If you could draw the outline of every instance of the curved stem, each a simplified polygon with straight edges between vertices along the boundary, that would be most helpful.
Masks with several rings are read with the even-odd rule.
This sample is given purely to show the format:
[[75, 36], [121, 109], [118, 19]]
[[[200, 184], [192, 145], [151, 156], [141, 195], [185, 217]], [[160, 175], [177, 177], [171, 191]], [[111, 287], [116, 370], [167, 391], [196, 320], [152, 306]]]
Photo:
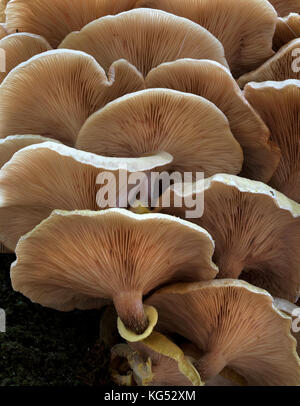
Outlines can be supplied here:
[[127, 329], [139, 335], [145, 332], [148, 326], [149, 322], [147, 317], [145, 313], [142, 298], [142, 294], [138, 292], [121, 292], [113, 298], [113, 301], [118, 315]]

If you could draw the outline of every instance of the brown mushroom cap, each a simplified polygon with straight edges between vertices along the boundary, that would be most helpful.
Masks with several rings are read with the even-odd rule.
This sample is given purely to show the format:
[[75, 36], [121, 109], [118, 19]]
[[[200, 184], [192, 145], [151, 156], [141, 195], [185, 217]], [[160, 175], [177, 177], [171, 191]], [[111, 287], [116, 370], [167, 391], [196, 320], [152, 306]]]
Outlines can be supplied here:
[[[247, 83], [252, 82], [277, 81], [283, 81], [289, 79], [300, 79], [300, 73], [297, 72], [299, 63], [297, 65], [297, 57], [299, 54], [294, 55], [294, 51], [300, 50], [300, 37], [290, 42], [284, 46], [270, 59], [262, 65], [259, 68], [240, 77], [237, 82], [241, 88], [244, 88]], [[294, 64], [297, 69], [294, 69]]]
[[16, 135], [14, 136], [9, 136], [4, 139], [0, 139], [0, 170], [4, 165], [4, 164], [8, 162], [16, 152], [30, 145], [37, 144], [50, 141], [59, 142], [54, 140], [36, 135]]
[[4, 23], [6, 18], [5, 11], [6, 7], [9, 0], [0, 0], [0, 22]]
[[[104, 202], [98, 200], [102, 198], [97, 194], [100, 187], [97, 181], [99, 175], [103, 172], [114, 174], [118, 193], [115, 204], [118, 205], [119, 194], [125, 193], [127, 198], [127, 191], [119, 187], [119, 176], [124, 176], [126, 182], [128, 174], [136, 172], [148, 173], [149, 171], [162, 169], [173, 160], [168, 154], [163, 154], [136, 159], [120, 159], [108, 158], [77, 150], [52, 142], [47, 142], [42, 144], [30, 146], [14, 154], [13, 158], [0, 170], [0, 240], [13, 251], [20, 237], [31, 230], [51, 213], [53, 209], [73, 210], [82, 209], [99, 210], [107, 207]], [[17, 148], [20, 144], [20, 139], [12, 138], [0, 146], [0, 154], [3, 149], [10, 152]]]
[[137, 9], [122, 13], [116, 16], [108, 16], [92, 22], [84, 27], [81, 31], [69, 34], [59, 47], [81, 50], [93, 56], [101, 65], [107, 71], [114, 61], [124, 58], [135, 66], [145, 76], [153, 68], [165, 62], [183, 58], [206, 59], [211, 59], [227, 66], [223, 46], [213, 35], [204, 28], [186, 19], [158, 10]]
[[163, 64], [149, 72], [145, 80], [147, 88], [169, 88], [184, 92], [192, 93], [203, 97], [215, 104], [226, 116], [229, 122], [232, 133], [243, 149], [244, 155], [244, 163], [241, 175], [248, 178], [266, 182], [269, 181], [278, 165], [280, 157], [280, 153], [277, 147], [273, 145], [269, 141], [270, 133], [268, 129], [261, 119], [244, 97], [241, 91], [227, 68], [214, 61], [185, 59]]
[[37, 35], [28, 33], [17, 33], [6, 36], [0, 40], [0, 49], [5, 52], [6, 63], [6, 67], [5, 72], [0, 72], [0, 84], [10, 71], [14, 68], [21, 63], [26, 61], [32, 57], [38, 54], [42, 53], [46, 51], [51, 50], [51, 47], [45, 39]]
[[15, 0], [9, 2], [6, 11], [6, 22], [9, 32], [16, 32], [17, 28], [21, 32], [30, 32], [44, 36], [55, 48], [71, 31], [79, 30], [88, 23], [96, 19], [107, 15], [116, 14], [122, 11], [128, 10], [134, 6], [136, 0], [120, 0], [116, 1], [108, 0], [72, 0], [72, 3], [68, 0], [33, 0]]
[[166, 11], [189, 19], [204, 27], [212, 33], [223, 44], [225, 51], [225, 55], [234, 77], [237, 77], [242, 74], [257, 67], [274, 54], [272, 50], [272, 40], [275, 28], [277, 15], [274, 9], [267, 0], [189, 0], [185, 1], [181, 0], [141, 0], [137, 2], [136, 7], [146, 7], [165, 10]]
[[1, 84], [0, 89], [0, 138], [16, 134], [37, 134], [58, 140], [69, 145], [74, 145], [78, 132], [88, 116], [110, 101], [123, 95], [144, 88], [144, 81], [138, 71], [126, 61], [118, 61], [112, 65], [108, 77], [92, 56], [77, 51], [65, 50], [52, 50], [36, 56], [12, 70]]
[[270, 181], [270, 185], [292, 199], [300, 203], [300, 123], [299, 119], [300, 99], [300, 80], [287, 80], [282, 82], [275, 82], [249, 83], [246, 87], [244, 92], [246, 97], [265, 122], [271, 131], [271, 139], [280, 147], [282, 156], [278, 167]]
[[259, 287], [267, 290], [273, 295], [296, 302], [300, 294], [300, 257], [298, 248], [300, 235], [300, 206], [272, 188], [264, 184], [235, 176], [219, 174], [205, 180], [204, 187], [202, 182], [190, 186], [190, 190], [186, 189], [184, 193], [176, 187], [172, 188], [170, 208], [164, 207], [163, 196], [161, 200], [161, 212], [178, 216], [185, 218], [187, 211], [190, 210], [183, 201], [182, 207], [174, 207], [178, 197], [182, 200], [182, 195], [189, 203], [189, 196], [195, 196], [200, 200], [201, 196], [204, 200], [204, 211], [203, 216], [199, 218], [189, 219], [207, 230], [212, 236], [216, 245], [214, 260], [219, 268], [218, 278], [241, 278]]
[[[112, 362], [119, 358], [126, 358], [133, 381], [139, 386], [204, 386], [197, 371], [190, 361], [185, 356], [181, 349], [168, 338], [157, 332], [154, 332], [144, 340], [135, 343], [121, 344], [117, 345], [112, 348]], [[117, 384], [124, 378], [117, 369], [113, 373], [113, 377]]]
[[275, 34], [273, 40], [273, 49], [277, 51], [284, 45], [288, 44], [291, 41], [295, 39], [300, 37], [300, 15], [295, 13], [291, 13], [285, 17], [279, 17], [277, 21]]
[[5, 24], [4, 23], [0, 23], [0, 39], [1, 39], [8, 35], [7, 31], [6, 30]]
[[216, 376], [227, 366], [231, 368], [246, 379], [248, 385], [300, 385], [300, 361], [296, 353], [296, 343], [290, 332], [291, 320], [276, 309], [273, 305], [271, 296], [266, 292], [240, 280], [214, 280], [214, 281], [186, 284], [180, 284], [162, 289], [151, 296], [146, 303], [157, 308], [159, 314], [158, 327], [159, 331], [180, 334], [195, 344], [204, 354], [195, 364], [200, 376], [204, 381]]
[[273, 5], [277, 12], [279, 16], [283, 17], [288, 15], [288, 14], [292, 12], [299, 13], [300, 11], [300, 0], [269, 0], [269, 2]]
[[207, 176], [218, 172], [239, 173], [243, 162], [243, 156], [242, 149], [231, 133], [227, 119], [221, 111], [212, 103], [202, 97], [167, 89], [150, 89], [127, 95], [109, 104], [91, 116], [83, 126], [78, 136], [76, 147], [85, 150], [98, 154], [117, 157], [136, 157], [163, 151], [170, 153], [174, 158], [172, 169], [182, 172], [189, 172], [202, 171]]
[[[130, 341], [146, 338], [145, 331], [149, 336], [158, 318], [153, 321], [152, 307], [143, 308], [142, 296], [157, 287], [168, 282], [183, 280], [187, 281], [208, 280], [215, 277], [217, 269], [211, 260], [214, 248], [213, 240], [205, 230], [188, 222], [169, 216], [158, 214], [138, 215], [123, 209], [109, 209], [101, 211], [82, 211], [72, 212], [54, 211], [50, 217], [42, 222], [33, 230], [21, 238], [16, 249], [17, 261], [12, 265], [11, 274], [13, 288], [28, 297], [33, 301], [52, 308], [66, 311], [81, 307], [82, 300], [86, 308], [91, 299], [93, 304], [97, 299], [112, 300], [119, 316], [118, 325], [120, 332], [125, 339], [124, 325]], [[150, 330], [148, 324], [152, 323]]]

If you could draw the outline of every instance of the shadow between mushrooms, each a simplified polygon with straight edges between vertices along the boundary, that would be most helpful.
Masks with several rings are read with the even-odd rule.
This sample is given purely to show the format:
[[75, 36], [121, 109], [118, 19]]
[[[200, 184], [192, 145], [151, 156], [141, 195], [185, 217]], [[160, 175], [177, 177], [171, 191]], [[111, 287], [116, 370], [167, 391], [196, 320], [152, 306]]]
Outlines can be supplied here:
[[213, 281], [169, 286], [153, 294], [145, 303], [158, 309], [159, 317], [157, 328], [164, 333], [178, 333], [196, 345], [204, 353], [194, 364], [199, 373], [202, 380], [206, 381], [216, 376], [227, 366], [231, 368], [241, 376], [245, 378], [248, 386], [300, 385], [300, 361], [296, 352], [296, 342], [290, 333], [291, 320], [273, 306], [271, 295], [265, 291], [254, 287], [243, 281], [233, 280], [215, 280]]
[[[300, 230], [300, 206], [280, 193], [265, 184], [234, 176], [219, 174], [205, 180], [204, 185], [202, 181], [195, 184], [186, 184], [184, 192], [179, 184], [172, 187], [171, 198], [168, 189], [162, 197], [160, 201], [161, 212], [185, 218], [190, 215], [190, 204], [197, 199], [199, 202], [203, 202], [203, 216], [188, 219], [201, 226], [211, 234], [216, 244], [214, 259], [219, 268], [218, 278], [240, 278], [268, 291], [273, 295], [296, 302], [300, 293], [300, 257], [298, 253]], [[179, 206], [178, 202], [182, 202], [181, 207], [175, 207]]]
[[30, 32], [41, 35], [47, 39], [53, 47], [57, 47], [67, 34], [75, 30], [79, 30], [88, 23], [96, 19], [107, 15], [116, 14], [122, 11], [128, 10], [134, 6], [136, 0], [71, 0], [50, 0], [15, 0], [10, 1], [6, 9], [6, 22], [9, 32], [16, 32], [17, 28], [21, 32]]
[[[111, 351], [112, 354], [111, 359], [112, 377], [115, 383], [122, 385], [131, 386], [135, 384], [139, 386], [203, 386], [199, 374], [191, 362], [185, 355], [180, 348], [169, 339], [161, 334], [153, 331], [152, 334], [144, 340], [139, 342], [124, 344], [119, 344], [113, 347]], [[126, 373], [121, 371], [121, 366], [125, 368]]]
[[[14, 250], [19, 238], [32, 229], [51, 214], [54, 209], [71, 210], [98, 210], [108, 208], [111, 203], [116, 207], [121, 204], [126, 206], [128, 199], [129, 185], [126, 191], [129, 174], [140, 173], [148, 174], [153, 170], [162, 170], [173, 161], [169, 154], [161, 154], [135, 159], [108, 158], [81, 151], [59, 144], [51, 142], [44, 142], [43, 144], [33, 145], [16, 152], [10, 161], [0, 170], [0, 240], [9, 248]], [[110, 195], [105, 199], [106, 188], [104, 184], [108, 174], [114, 175], [114, 179], [117, 195], [113, 202]], [[0, 145], [0, 156], [3, 149], [5, 154], [9, 153], [16, 147], [20, 145], [20, 138], [12, 137]], [[123, 178], [126, 183], [125, 188], [120, 182]], [[103, 182], [103, 193], [99, 191]], [[101, 174], [105, 175], [102, 180]]]
[[146, 7], [164, 10], [191, 20], [206, 28], [223, 44], [225, 51], [225, 55], [231, 70], [234, 77], [237, 77], [242, 74], [257, 67], [274, 54], [272, 50], [272, 40], [275, 28], [277, 15], [274, 9], [267, 0], [262, 0], [165, 0], [139, 0], [135, 7]]
[[93, 308], [99, 300], [113, 301], [118, 315], [118, 328], [121, 336], [130, 342], [142, 340], [150, 334], [157, 321], [157, 312], [153, 307], [143, 306], [143, 296], [163, 284], [181, 280], [189, 281], [213, 279], [218, 270], [211, 260], [214, 248], [213, 240], [207, 232], [199, 227], [174, 217], [160, 214], [137, 215], [123, 209], [109, 209], [97, 212], [87, 211], [67, 212], [55, 211], [32, 231], [20, 239], [16, 249], [17, 260], [11, 267], [11, 277], [13, 288], [41, 305], [64, 311]]
[[95, 58], [107, 72], [113, 62], [122, 58], [134, 65], [145, 77], [150, 70], [164, 62], [172, 61], [180, 58], [211, 59], [217, 61], [227, 67], [223, 46], [213, 35], [204, 28], [186, 19], [158, 10], [137, 9], [118, 14], [117, 16], [108, 16], [94, 21], [87, 25], [80, 31], [69, 34], [58, 48], [67, 48], [81, 50], [95, 57]]
[[249, 83], [246, 87], [244, 92], [247, 99], [264, 120], [271, 132], [271, 139], [280, 147], [281, 153], [281, 159], [276, 171], [270, 181], [270, 185], [292, 199], [300, 203], [300, 117], [299, 113], [300, 105], [300, 80], [287, 80], [280, 82], [275, 82]]
[[273, 145], [269, 140], [270, 136], [270, 131], [258, 115], [244, 97], [241, 91], [227, 68], [214, 61], [202, 60], [183, 59], [168, 63], [163, 64], [150, 71], [146, 78], [145, 82], [147, 88], [168, 88], [201, 96], [207, 99], [216, 105], [225, 115], [229, 122], [232, 133], [243, 149], [244, 157], [244, 162], [241, 175], [248, 178], [266, 182], [269, 181], [278, 165], [280, 157], [280, 152], [277, 146]]
[[240, 173], [243, 162], [243, 153], [240, 146], [231, 133], [228, 121], [222, 112], [212, 103], [202, 97], [169, 89], [149, 89], [127, 95], [109, 104], [91, 116], [85, 123], [78, 136], [76, 148], [89, 151], [97, 154], [118, 157], [137, 157], [164, 151], [170, 153], [174, 159], [171, 169], [180, 172], [205, 172], [206, 177], [218, 172]]
[[291, 13], [292, 12], [299, 13], [300, 11], [300, 0], [269, 0], [269, 2], [273, 5], [277, 12], [279, 16], [284, 17]]
[[19, 65], [9, 73], [0, 86], [0, 138], [16, 134], [38, 134], [50, 138], [56, 139], [68, 145], [74, 145], [78, 132], [85, 121], [89, 116], [107, 103], [125, 94], [144, 88], [144, 80], [135, 68], [123, 60], [118, 61], [112, 65], [107, 78], [104, 71], [94, 58], [82, 52], [67, 50], [53, 50], [33, 57], [28, 61]]

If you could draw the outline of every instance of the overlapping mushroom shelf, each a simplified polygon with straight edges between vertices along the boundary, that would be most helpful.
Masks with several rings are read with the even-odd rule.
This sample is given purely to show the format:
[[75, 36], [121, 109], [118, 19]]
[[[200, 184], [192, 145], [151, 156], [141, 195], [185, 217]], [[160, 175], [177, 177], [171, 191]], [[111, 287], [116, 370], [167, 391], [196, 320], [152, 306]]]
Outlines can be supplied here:
[[[300, 0], [89, 0], [0, 0], [0, 50], [5, 57], [6, 67], [0, 74], [0, 242], [17, 257], [10, 271], [12, 287], [35, 303], [60, 311], [105, 309], [100, 328], [112, 330], [118, 342], [107, 341], [111, 351], [111, 377], [117, 385], [209, 385], [300, 385], [299, 333], [293, 329], [299, 309], [300, 283], [300, 77], [296, 59], [300, 45]], [[181, 183], [161, 187], [155, 203], [150, 198], [142, 202], [128, 198], [134, 190], [128, 179], [141, 176], [148, 181], [154, 173], [193, 175], [182, 189]], [[188, 214], [190, 208], [185, 199], [204, 203], [202, 212], [193, 219]], [[112, 177], [117, 191], [112, 201], [106, 198], [112, 192], [103, 180]], [[197, 173], [204, 173], [204, 180], [198, 180]], [[152, 193], [152, 184], [146, 191]]]

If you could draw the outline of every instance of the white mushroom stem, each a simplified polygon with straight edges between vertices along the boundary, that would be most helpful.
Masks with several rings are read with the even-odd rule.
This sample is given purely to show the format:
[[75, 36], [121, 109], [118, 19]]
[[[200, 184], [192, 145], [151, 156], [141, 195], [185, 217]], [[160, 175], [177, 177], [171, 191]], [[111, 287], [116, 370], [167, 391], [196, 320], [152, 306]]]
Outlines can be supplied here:
[[142, 298], [142, 294], [138, 292], [121, 292], [114, 297], [113, 301], [117, 312], [119, 317], [122, 321], [125, 327], [129, 330], [137, 334], [142, 334], [147, 329], [149, 322], [147, 317], [145, 313]]
[[222, 355], [222, 354], [212, 352], [208, 352], [210, 353], [207, 353], [198, 360], [194, 362], [194, 365], [198, 371], [202, 380], [206, 381], [220, 374], [222, 371], [226, 366], [226, 361]]

